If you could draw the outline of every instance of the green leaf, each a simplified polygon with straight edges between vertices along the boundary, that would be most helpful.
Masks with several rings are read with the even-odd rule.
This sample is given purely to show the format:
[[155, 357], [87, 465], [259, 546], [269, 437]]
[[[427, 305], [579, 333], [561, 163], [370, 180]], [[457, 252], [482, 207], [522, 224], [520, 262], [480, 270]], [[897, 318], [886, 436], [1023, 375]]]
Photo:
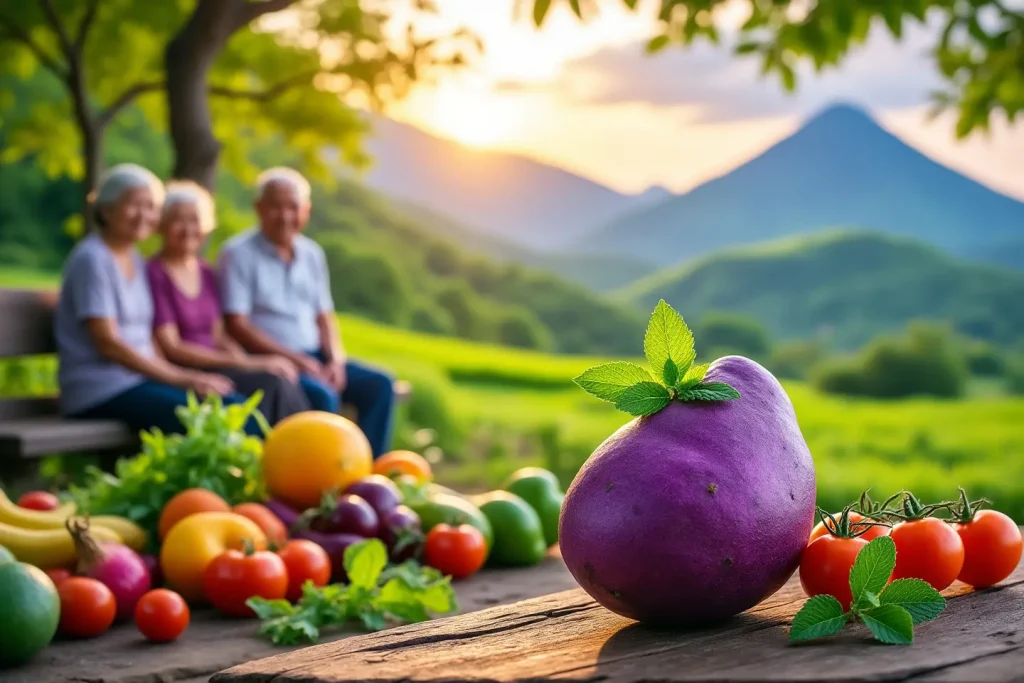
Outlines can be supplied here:
[[648, 381], [637, 384], [627, 389], [615, 404], [618, 409], [635, 416], [646, 416], [654, 414], [668, 405], [671, 400], [668, 388], [655, 382]]
[[855, 602], [859, 601], [860, 596], [867, 590], [878, 595], [886, 585], [895, 567], [896, 559], [896, 546], [889, 536], [882, 536], [871, 541], [859, 551], [850, 574], [850, 587]]
[[906, 610], [912, 618], [914, 624], [918, 624], [935, 618], [946, 606], [946, 599], [927, 582], [919, 579], [899, 579], [894, 581], [884, 589], [879, 597], [880, 605], [896, 605]]
[[690, 388], [680, 392], [677, 398], [682, 401], [726, 401], [740, 398], [739, 392], [729, 385], [721, 382], [712, 382], [708, 383], [700, 382]]
[[836, 634], [842, 630], [848, 619], [848, 615], [844, 613], [842, 606], [836, 598], [828, 595], [817, 595], [810, 598], [794, 618], [789, 635], [790, 642], [796, 642], [814, 639]]
[[646, 52], [650, 54], [657, 53], [667, 47], [670, 41], [670, 37], [667, 35], [659, 35], [649, 40], [645, 47]]
[[369, 589], [376, 587], [379, 576], [387, 564], [387, 551], [383, 542], [378, 539], [368, 539], [349, 546], [345, 551], [343, 560], [346, 573], [352, 586]]
[[662, 299], [653, 312], [649, 322], [644, 341], [645, 354], [656, 375], [664, 376], [666, 364], [670, 359], [676, 365], [677, 373], [686, 373], [696, 358], [693, 336], [680, 315]]
[[651, 382], [655, 380], [648, 371], [641, 367], [632, 363], [619, 361], [605, 364], [588, 369], [574, 380], [577, 385], [598, 398], [613, 403], [617, 401], [627, 389], [637, 384], [645, 382]]
[[550, 8], [552, 0], [534, 0], [533, 15], [534, 22], [537, 27], [541, 26]]
[[910, 644], [913, 640], [913, 620], [910, 614], [903, 608], [897, 605], [891, 604], [869, 610], [860, 614], [861, 619], [877, 639], [888, 644]]
[[670, 387], [675, 385], [679, 378], [678, 368], [673, 360], [670, 359], [666, 361], [663, 373], [663, 379], [665, 384]]
[[709, 364], [700, 364], [696, 365], [692, 365], [680, 379], [675, 384], [676, 391], [684, 391], [693, 387], [702, 382], [709, 368]]
[[854, 607], [856, 611], [862, 611], [878, 607], [880, 603], [878, 595], [870, 591], [865, 591], [858, 597]]
[[737, 45], [734, 52], [738, 55], [750, 54], [758, 51], [761, 46], [759, 43], [747, 41], [748, 42], [742, 42]]

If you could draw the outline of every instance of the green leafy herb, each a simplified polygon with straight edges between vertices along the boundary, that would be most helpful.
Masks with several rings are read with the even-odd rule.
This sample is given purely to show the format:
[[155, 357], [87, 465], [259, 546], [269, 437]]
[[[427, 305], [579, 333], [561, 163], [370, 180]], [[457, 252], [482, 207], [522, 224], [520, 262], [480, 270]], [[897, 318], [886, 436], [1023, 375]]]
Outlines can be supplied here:
[[873, 540], [860, 550], [850, 574], [850, 582], [853, 598], [852, 609], [844, 613], [840, 602], [834, 596], [818, 595], [810, 598], [793, 620], [789, 636], [791, 642], [810, 640], [839, 633], [848, 621], [860, 619], [879, 641], [889, 644], [910, 644], [913, 640], [913, 626], [936, 617], [947, 604], [942, 595], [926, 582], [916, 579], [900, 579], [887, 584], [895, 566], [897, 551], [891, 538], [884, 536]]
[[365, 629], [373, 631], [384, 629], [389, 623], [410, 623], [428, 620], [433, 615], [453, 612], [458, 608], [449, 579], [433, 568], [423, 567], [412, 561], [386, 569], [387, 555], [384, 544], [379, 539], [369, 539], [346, 548], [343, 562], [350, 580], [350, 584], [335, 584], [319, 588], [308, 582], [304, 585], [302, 598], [294, 605], [282, 600], [250, 599], [247, 603], [256, 613], [261, 621], [259, 633], [278, 645], [318, 642], [322, 629], [358, 621]]
[[186, 433], [167, 435], [156, 429], [141, 432], [142, 452], [133, 458], [119, 460], [115, 476], [95, 468], [88, 468], [83, 486], [71, 486], [70, 495], [84, 514], [102, 514], [123, 516], [137, 523], [148, 533], [152, 549], [156, 549], [159, 514], [168, 500], [182, 490], [198, 487], [210, 490], [232, 504], [266, 499], [260, 467], [263, 445], [260, 439], [246, 434], [243, 427], [253, 415], [268, 429], [257, 409], [262, 395], [258, 392], [243, 404], [225, 406], [217, 395], [200, 402], [191, 394], [186, 405], [179, 407], [177, 413]]
[[644, 340], [644, 351], [654, 374], [635, 364], [621, 361], [596, 366], [585, 371], [574, 380], [576, 384], [599, 399], [615, 404], [617, 408], [635, 416], [648, 416], [660, 411], [672, 401], [724, 401], [740, 398], [739, 392], [727, 384], [720, 382], [703, 382], [710, 365], [693, 365], [696, 358], [693, 336], [680, 315], [662, 299], [652, 313]]

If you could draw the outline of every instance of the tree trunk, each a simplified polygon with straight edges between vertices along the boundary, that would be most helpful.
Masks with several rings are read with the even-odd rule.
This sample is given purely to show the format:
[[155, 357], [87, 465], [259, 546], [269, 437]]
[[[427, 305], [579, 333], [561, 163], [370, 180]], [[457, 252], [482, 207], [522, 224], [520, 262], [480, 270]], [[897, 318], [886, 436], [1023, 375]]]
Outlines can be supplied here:
[[82, 150], [84, 165], [84, 175], [82, 193], [82, 211], [86, 230], [92, 230], [95, 222], [89, 200], [105, 164], [103, 149], [103, 130], [96, 120], [88, 101], [83, 73], [78, 59], [70, 58], [67, 82], [72, 100], [74, 116], [82, 138]]
[[165, 54], [169, 127], [175, 153], [174, 178], [192, 180], [213, 191], [221, 146], [213, 134], [210, 112], [207, 79], [212, 64], [236, 28], [241, 4], [238, 0], [200, 0], [194, 12], [178, 34], [169, 42]]

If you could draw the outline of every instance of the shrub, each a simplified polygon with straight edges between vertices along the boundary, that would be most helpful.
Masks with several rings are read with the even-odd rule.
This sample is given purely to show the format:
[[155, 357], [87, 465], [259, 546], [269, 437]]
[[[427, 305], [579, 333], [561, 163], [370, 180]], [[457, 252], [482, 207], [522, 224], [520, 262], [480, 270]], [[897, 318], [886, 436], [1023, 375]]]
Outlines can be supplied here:
[[324, 244], [331, 284], [332, 295], [337, 310], [357, 313], [378, 321], [396, 325], [408, 324], [410, 313], [410, 287], [401, 270], [383, 253], [362, 249], [350, 249], [339, 240], [330, 240]]
[[994, 377], [1003, 375], [1006, 370], [1006, 362], [1001, 352], [994, 346], [986, 342], [978, 341], [968, 342], [965, 352], [968, 369], [972, 375]]
[[1015, 395], [1024, 395], [1024, 357], [1016, 359], [1008, 365], [1007, 372], [1008, 391]]
[[474, 340], [488, 340], [492, 339], [488, 316], [480, 299], [464, 282], [453, 281], [442, 288], [437, 294], [437, 302], [450, 316], [453, 322], [455, 333], [461, 337]]
[[851, 395], [856, 396], [868, 394], [861, 363], [856, 358], [837, 358], [820, 364], [812, 370], [812, 383], [820, 390], [827, 393]]
[[516, 307], [500, 313], [496, 325], [497, 342], [503, 345], [530, 349], [547, 350], [552, 347], [552, 340], [551, 335], [545, 326], [543, 326], [531, 312], [522, 308]]
[[735, 353], [754, 358], [763, 357], [769, 352], [771, 344], [767, 331], [757, 320], [741, 315], [725, 313], [708, 313], [698, 320], [694, 330], [694, 336], [705, 349], [730, 349]]
[[418, 331], [434, 334], [451, 335], [454, 331], [454, 323], [450, 314], [444, 309], [428, 300], [418, 303], [412, 310], [410, 321], [411, 328]]
[[812, 341], [798, 341], [784, 344], [779, 346], [774, 349], [768, 362], [768, 367], [778, 378], [803, 380], [808, 378], [816, 366], [825, 358], [826, 352], [822, 345]]

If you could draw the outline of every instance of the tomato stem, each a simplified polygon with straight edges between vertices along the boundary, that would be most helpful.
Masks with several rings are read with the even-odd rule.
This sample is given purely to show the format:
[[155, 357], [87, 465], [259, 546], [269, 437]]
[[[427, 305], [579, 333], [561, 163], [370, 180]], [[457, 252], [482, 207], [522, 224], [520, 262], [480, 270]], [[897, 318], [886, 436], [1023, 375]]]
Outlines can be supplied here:
[[984, 505], [990, 505], [992, 502], [984, 498], [971, 502], [968, 497], [964, 487], [958, 487], [959, 495], [958, 505], [951, 510], [952, 517], [955, 521], [966, 524], [972, 522], [979, 509]]
[[936, 512], [940, 510], [950, 511], [955, 503], [948, 501], [925, 505], [910, 491], [902, 491], [903, 498], [902, 511], [892, 510], [886, 514], [890, 517], [904, 521], [914, 521], [930, 517], [934, 517]]
[[847, 505], [837, 521], [835, 516], [819, 506], [815, 506], [819, 516], [827, 531], [833, 536], [839, 538], [857, 538], [867, 533], [873, 526], [891, 526], [883, 522], [868, 521], [868, 517], [851, 525], [850, 514], [854, 507], [853, 505]]

